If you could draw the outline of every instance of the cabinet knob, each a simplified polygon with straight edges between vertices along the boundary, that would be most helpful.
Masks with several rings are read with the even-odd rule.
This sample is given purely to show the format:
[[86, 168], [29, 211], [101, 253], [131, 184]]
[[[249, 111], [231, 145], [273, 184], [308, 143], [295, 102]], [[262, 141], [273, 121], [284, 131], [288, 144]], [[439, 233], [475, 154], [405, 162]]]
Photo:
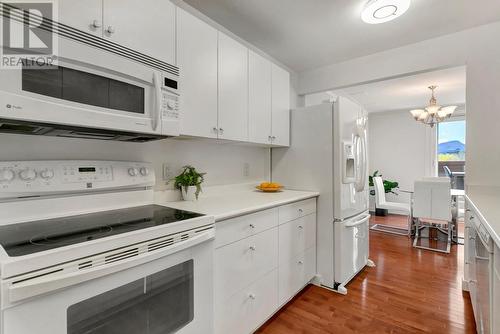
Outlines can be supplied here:
[[303, 209], [300, 208], [298, 209], [299, 213], [303, 213]]
[[92, 20], [94, 21], [92, 22], [91, 27], [95, 28], [99, 28], [103, 25], [99, 22], [101, 21], [96, 20]]
[[303, 227], [304, 226], [300, 225], [299, 224], [298, 229], [303, 229]]
[[255, 294], [251, 293], [247, 296], [251, 299], [254, 300], [255, 300], [256, 296]]
[[268, 138], [269, 141], [272, 141], [272, 136], [269, 135]]
[[108, 34], [112, 34], [115, 33], [115, 28], [112, 26], [108, 26], [108, 29], [107, 27], [106, 31]]
[[216, 134], [218, 132], [218, 128], [217, 127], [213, 127], [213, 130]]
[[253, 229], [255, 228], [255, 225], [251, 224], [249, 224], [249, 227]]
[[248, 248], [252, 251], [255, 251], [256, 249], [256, 247], [255, 246], [251, 246]]
[[298, 264], [301, 265], [303, 264], [303, 261], [298, 261]]
[[222, 135], [224, 133], [224, 129], [223, 128], [219, 128], [219, 131]]
[[272, 136], [272, 137], [273, 142], [276, 138], [276, 136]]

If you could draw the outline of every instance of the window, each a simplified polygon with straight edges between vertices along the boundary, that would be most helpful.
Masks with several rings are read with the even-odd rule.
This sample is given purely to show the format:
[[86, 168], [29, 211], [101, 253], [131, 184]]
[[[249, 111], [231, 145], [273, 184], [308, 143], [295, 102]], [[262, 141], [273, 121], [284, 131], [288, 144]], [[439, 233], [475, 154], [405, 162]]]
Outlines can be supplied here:
[[438, 146], [437, 151], [438, 155], [439, 175], [442, 176], [446, 176], [445, 166], [449, 168], [451, 172], [465, 172], [465, 166], [466, 138], [465, 140], [466, 127], [465, 120], [458, 120], [456, 121], [452, 121], [440, 123], [438, 126]]

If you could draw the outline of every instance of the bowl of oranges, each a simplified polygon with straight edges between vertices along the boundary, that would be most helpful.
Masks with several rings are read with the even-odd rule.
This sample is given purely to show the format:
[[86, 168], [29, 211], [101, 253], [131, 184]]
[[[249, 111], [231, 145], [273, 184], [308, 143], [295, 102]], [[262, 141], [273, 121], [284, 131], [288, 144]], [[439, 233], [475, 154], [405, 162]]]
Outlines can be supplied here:
[[264, 182], [257, 186], [256, 187], [257, 189], [263, 192], [277, 192], [281, 191], [283, 187], [281, 184], [273, 182]]

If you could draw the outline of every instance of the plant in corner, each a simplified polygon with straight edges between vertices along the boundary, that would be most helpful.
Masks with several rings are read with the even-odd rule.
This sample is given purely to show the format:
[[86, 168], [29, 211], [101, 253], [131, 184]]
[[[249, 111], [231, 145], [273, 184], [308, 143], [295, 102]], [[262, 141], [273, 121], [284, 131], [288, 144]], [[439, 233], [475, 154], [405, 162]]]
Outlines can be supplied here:
[[200, 173], [192, 166], [188, 165], [182, 167], [182, 172], [177, 176], [169, 181], [174, 181], [174, 186], [176, 189], [180, 189], [184, 200], [190, 201], [197, 200], [201, 191], [202, 191], [201, 185], [204, 181], [204, 175], [207, 173]]
[[[386, 194], [391, 193], [395, 195], [399, 195], [394, 190], [394, 189], [399, 188], [399, 183], [394, 181], [385, 180], [383, 179], [384, 190]], [[373, 178], [378, 176], [379, 177], [383, 177], [381, 173], [380, 175], [378, 170], [373, 173], [373, 175], [369, 176], [369, 185], [370, 187], [374, 187], [374, 182]], [[386, 216], [387, 214], [387, 210], [385, 209], [375, 208], [376, 210], [376, 215], [379, 216]], [[375, 191], [376, 190], [372, 189], [370, 191], [370, 195], [375, 196]]]

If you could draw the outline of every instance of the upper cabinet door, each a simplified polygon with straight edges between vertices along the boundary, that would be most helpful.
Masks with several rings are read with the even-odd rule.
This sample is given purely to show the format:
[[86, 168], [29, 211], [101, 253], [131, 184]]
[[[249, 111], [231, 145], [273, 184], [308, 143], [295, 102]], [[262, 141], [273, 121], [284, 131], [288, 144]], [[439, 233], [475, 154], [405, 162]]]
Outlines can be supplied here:
[[273, 64], [272, 67], [272, 127], [273, 145], [286, 146], [290, 146], [290, 133], [289, 135], [290, 127], [290, 73]]
[[109, 39], [119, 44], [171, 64], [175, 64], [175, 6], [168, 0], [103, 0], [103, 29], [104, 37]]
[[213, 138], [217, 137], [218, 128], [217, 117], [217, 90], [218, 70], [217, 66], [218, 42], [218, 34], [217, 30], [178, 7], [177, 12], [177, 60], [180, 71], [181, 80], [180, 84], [181, 98], [180, 110], [182, 115], [181, 134]]
[[59, 22], [75, 28], [88, 33], [93, 34], [99, 37], [102, 37], [102, 0], [62, 0], [58, 1], [59, 5], [58, 20]]
[[231, 140], [244, 141], [248, 141], [248, 49], [238, 42], [219, 32], [219, 50], [218, 55], [219, 77], [219, 90], [218, 94], [219, 98], [218, 120], [219, 126], [219, 138]]
[[271, 62], [252, 51], [249, 51], [249, 141], [255, 143], [271, 144], [270, 137], [272, 133], [271, 126], [271, 107], [272, 103], [271, 96]]

